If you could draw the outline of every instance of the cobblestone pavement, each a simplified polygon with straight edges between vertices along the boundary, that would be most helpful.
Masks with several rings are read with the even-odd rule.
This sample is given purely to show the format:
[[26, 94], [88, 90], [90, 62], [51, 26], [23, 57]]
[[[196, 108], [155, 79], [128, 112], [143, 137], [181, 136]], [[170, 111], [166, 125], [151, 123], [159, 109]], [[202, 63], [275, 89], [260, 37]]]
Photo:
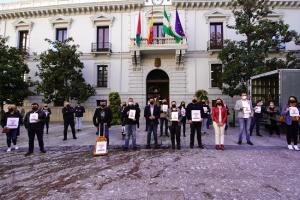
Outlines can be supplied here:
[[[214, 150], [214, 136], [212, 130], [202, 138], [206, 148], [202, 150], [197, 148], [189, 149], [189, 137], [182, 137], [183, 149], [174, 151], [167, 148], [170, 143], [170, 138], [161, 136], [160, 140], [165, 148], [161, 149], [140, 150], [123, 152], [120, 147], [124, 142], [121, 137], [119, 125], [111, 128], [111, 140], [112, 148], [106, 157], [92, 157], [92, 150], [95, 139], [95, 129], [86, 123], [82, 132], [78, 132], [78, 140], [69, 139], [62, 142], [62, 125], [53, 123], [49, 135], [45, 135], [46, 154], [40, 154], [36, 143], [35, 154], [29, 157], [24, 157], [27, 147], [28, 139], [23, 129], [19, 141], [20, 150], [6, 153], [6, 139], [5, 135], [0, 136], [0, 199], [43, 199], [47, 200], [74, 199], [150, 199], [156, 200], [206, 199], [210, 200], [215, 199], [271, 199], [300, 199], [300, 161], [300, 152], [287, 150], [285, 137], [269, 137], [265, 132], [264, 137], [252, 136], [253, 146], [236, 144], [238, 129], [230, 129], [225, 137], [226, 148], [224, 152]], [[138, 142], [142, 148], [146, 141], [146, 135], [143, 124], [138, 131]], [[70, 132], [68, 138], [72, 138]]]

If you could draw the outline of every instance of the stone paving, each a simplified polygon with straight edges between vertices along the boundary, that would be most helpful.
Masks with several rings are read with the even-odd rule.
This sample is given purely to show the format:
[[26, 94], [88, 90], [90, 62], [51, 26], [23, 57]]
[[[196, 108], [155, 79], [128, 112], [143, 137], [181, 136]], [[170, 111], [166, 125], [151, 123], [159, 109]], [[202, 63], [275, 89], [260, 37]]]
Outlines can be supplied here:
[[[73, 140], [70, 131], [68, 141], [62, 141], [62, 124], [52, 124], [49, 135], [45, 135], [46, 154], [40, 154], [36, 143], [35, 155], [28, 157], [24, 157], [28, 141], [26, 133], [23, 129], [19, 140], [20, 149], [6, 154], [6, 139], [5, 135], [0, 136], [0, 199], [53, 199], [57, 200], [64, 199], [122, 199], [126, 200], [141, 199], [161, 200], [176, 199], [258, 199], [300, 199], [300, 161], [300, 152], [287, 150], [285, 138], [276, 136], [270, 137], [264, 132], [264, 137], [252, 136], [253, 146], [236, 144], [237, 140], [238, 129], [229, 129], [225, 137], [226, 151], [214, 151], [214, 136], [212, 130], [202, 138], [206, 148], [202, 150], [197, 148], [189, 149], [189, 133], [186, 138], [182, 137], [183, 149], [179, 151], [169, 149], [145, 150], [146, 134], [143, 123], [138, 132], [138, 139], [141, 149], [137, 151], [129, 151], [125, 152], [120, 148], [123, 144], [119, 126], [111, 127], [111, 141], [112, 147], [108, 156], [100, 157], [92, 157], [92, 149], [96, 139], [95, 130], [90, 124], [85, 124], [83, 131], [79, 132], [77, 140]], [[161, 137], [160, 141], [166, 149], [170, 143], [169, 137]]]

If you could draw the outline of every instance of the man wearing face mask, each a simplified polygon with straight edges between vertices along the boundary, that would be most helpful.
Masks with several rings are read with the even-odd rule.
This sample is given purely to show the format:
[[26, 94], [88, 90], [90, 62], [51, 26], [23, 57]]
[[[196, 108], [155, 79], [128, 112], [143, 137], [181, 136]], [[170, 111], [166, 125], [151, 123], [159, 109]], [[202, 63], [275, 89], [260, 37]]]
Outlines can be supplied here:
[[146, 106], [144, 112], [144, 116], [148, 122], [147, 142], [147, 144], [146, 148], [148, 149], [152, 147], [150, 145], [151, 143], [151, 137], [152, 133], [153, 133], [155, 144], [155, 148], [159, 147], [158, 146], [157, 133], [157, 127], [159, 123], [158, 120], [160, 116], [160, 108], [154, 104], [154, 99], [152, 98], [150, 98], [149, 103], [150, 101], [149, 105]]
[[128, 106], [126, 107], [125, 108], [122, 114], [124, 119], [125, 119], [125, 131], [126, 129], [125, 143], [124, 150], [128, 150], [129, 146], [130, 136], [132, 139], [132, 144], [133, 150], [135, 150], [137, 149], [136, 142], [136, 129], [138, 120], [140, 116], [140, 112], [139, 108], [136, 107], [133, 101], [133, 98], [128, 98]]
[[188, 122], [190, 125], [191, 134], [190, 137], [190, 148], [194, 148], [194, 144], [195, 132], [197, 132], [197, 135], [198, 147], [201, 149], [205, 148], [204, 147], [202, 143], [201, 133], [202, 119], [203, 115], [204, 117], [204, 111], [202, 106], [199, 102], [198, 104], [197, 98], [195, 95], [192, 100], [192, 103], [189, 103], [186, 110], [186, 115]]
[[[168, 132], [168, 122], [167, 117], [168, 107], [168, 103], [166, 99], [163, 99], [161, 107], [160, 122], [160, 137], [163, 136], [163, 130], [165, 130], [165, 134], [168, 138], [169, 137]], [[164, 127], [165, 125], [165, 129]]]
[[240, 129], [238, 144], [241, 145], [242, 143], [243, 138], [243, 134], [245, 133], [247, 142], [247, 144], [252, 145], [254, 145], [253, 144], [250, 139], [250, 132], [251, 118], [253, 115], [253, 110], [251, 102], [247, 98], [247, 94], [245, 93], [241, 93], [241, 99], [236, 101], [236, 103], [234, 108], [237, 112], [238, 110], [238, 118]]
[[206, 100], [203, 99], [201, 102], [203, 107], [204, 112], [202, 124], [203, 124], [201, 128], [202, 128], [202, 131], [200, 131], [204, 134], [206, 134], [208, 130], [207, 124], [209, 119], [210, 113], [211, 111], [209, 105], [208, 105]]
[[260, 122], [262, 118], [263, 108], [262, 110], [263, 102], [262, 100], [257, 100], [257, 103], [255, 107], [254, 108], [254, 115], [252, 119], [250, 130], [250, 136], [252, 136], [252, 133], [255, 126], [256, 128], [256, 135], [259, 136], [263, 136], [260, 133]]
[[169, 122], [169, 126], [171, 137], [171, 142], [173, 151], [175, 148], [175, 137], [176, 139], [177, 149], [180, 150], [181, 148], [180, 140], [181, 124], [182, 116], [181, 111], [180, 109], [176, 107], [176, 101], [172, 101], [171, 106], [171, 107], [168, 111], [167, 117]]
[[107, 106], [106, 107], [106, 102], [107, 101], [104, 100], [100, 101], [100, 105], [99, 108], [96, 108], [95, 113], [94, 111], [93, 122], [94, 126], [97, 127], [97, 131], [100, 131], [100, 136], [105, 136], [107, 140], [107, 145], [109, 145], [109, 129], [111, 125], [112, 117], [112, 113], [111, 109]]
[[27, 130], [28, 130], [29, 142], [29, 149], [25, 156], [28, 156], [32, 154], [34, 149], [34, 141], [35, 135], [37, 136], [40, 149], [40, 150], [42, 153], [46, 153], [45, 148], [44, 150], [43, 134], [44, 124], [46, 117], [45, 113], [41, 110], [39, 110], [39, 106], [37, 103], [33, 103], [32, 106], [32, 110], [28, 112], [25, 116], [24, 121], [24, 125]]
[[274, 130], [279, 137], [280, 135], [279, 128], [277, 124], [277, 120], [276, 117], [279, 113], [279, 111], [275, 106], [274, 101], [270, 101], [269, 104], [268, 109], [267, 107], [267, 112], [269, 115], [270, 121], [270, 125], [269, 132], [270, 136], [272, 136], [274, 132]]
[[71, 106], [69, 102], [67, 102], [66, 101], [65, 106], [62, 110], [64, 122], [64, 141], [68, 139], [67, 138], [68, 126], [70, 126], [72, 131], [73, 139], [77, 139], [75, 132], [75, 128], [74, 117], [75, 109], [72, 107]]

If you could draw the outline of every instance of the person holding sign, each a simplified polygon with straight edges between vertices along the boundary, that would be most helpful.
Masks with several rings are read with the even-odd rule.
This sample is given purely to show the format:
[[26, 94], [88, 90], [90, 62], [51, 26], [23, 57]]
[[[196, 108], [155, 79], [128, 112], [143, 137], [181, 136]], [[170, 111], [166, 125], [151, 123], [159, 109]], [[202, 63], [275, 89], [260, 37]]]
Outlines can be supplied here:
[[201, 135], [202, 117], [204, 115], [204, 111], [202, 106], [199, 102], [198, 104], [197, 98], [195, 95], [192, 100], [192, 103], [189, 103], [186, 110], [186, 114], [188, 122], [190, 125], [191, 134], [190, 139], [190, 148], [194, 148], [194, 144], [195, 132], [197, 132], [197, 135], [198, 147], [201, 149], [205, 148], [204, 147], [202, 143]]
[[132, 144], [133, 150], [135, 150], [137, 149], [136, 142], [136, 132], [137, 122], [139, 121], [140, 115], [140, 109], [135, 106], [133, 100], [133, 98], [128, 98], [128, 106], [124, 108], [122, 115], [125, 120], [125, 128], [126, 132], [125, 141], [124, 150], [128, 150], [130, 137], [132, 138]]
[[183, 128], [183, 136], [186, 137], [186, 133], [185, 135], [186, 131], [186, 110], [185, 103], [186, 102], [182, 101], [179, 107], [179, 108], [181, 111], [182, 118], [181, 120], [181, 124]]
[[260, 122], [263, 116], [263, 111], [262, 107], [263, 105], [263, 101], [261, 100], [257, 100], [256, 105], [254, 108], [254, 115], [251, 122], [250, 131], [250, 136], [252, 136], [252, 133], [255, 126], [256, 128], [256, 135], [259, 136], [263, 136], [260, 133]]
[[22, 119], [22, 117], [20, 113], [16, 111], [16, 106], [14, 105], [9, 105], [8, 108], [8, 112], [5, 113], [1, 121], [1, 126], [9, 130], [7, 134], [6, 132], [7, 140], [7, 145], [8, 147], [7, 152], [10, 152], [11, 150], [11, 143], [13, 143], [15, 151], [16, 150], [18, 150], [17, 141], [18, 127], [19, 129]]
[[241, 99], [236, 101], [236, 103], [234, 108], [237, 112], [238, 110], [238, 118], [240, 129], [238, 144], [241, 145], [242, 143], [243, 135], [245, 132], [247, 143], [247, 144], [252, 145], [254, 145], [253, 144], [250, 139], [250, 132], [251, 118], [253, 115], [253, 110], [252, 106], [251, 101], [247, 99], [247, 94], [245, 93], [241, 93]]
[[216, 150], [224, 150], [224, 135], [227, 118], [227, 110], [224, 104], [222, 99], [218, 98], [217, 100], [216, 98], [216, 106], [212, 108], [213, 128], [214, 126], [215, 134], [215, 138]]
[[111, 109], [107, 106], [106, 107], [106, 102], [105, 100], [101, 100], [100, 103], [100, 107], [95, 110], [93, 118], [93, 123], [96, 128], [97, 126], [97, 131], [100, 131], [99, 135], [101, 136], [105, 136], [105, 137], [107, 140], [107, 145], [109, 145], [109, 129], [111, 125], [112, 117], [112, 113]]
[[44, 124], [46, 117], [45, 113], [41, 110], [39, 110], [39, 106], [37, 103], [33, 103], [32, 106], [32, 110], [26, 113], [24, 120], [24, 125], [28, 132], [29, 142], [29, 149], [25, 156], [28, 156], [32, 154], [34, 150], [34, 141], [35, 135], [37, 136], [40, 149], [41, 153], [46, 153], [45, 149], [44, 148], [43, 136]]
[[[297, 106], [298, 102], [296, 97], [294, 96], [290, 96], [288, 101], [288, 105], [283, 109], [281, 114], [284, 116], [285, 116], [285, 123], [287, 126], [287, 137], [288, 149], [291, 150], [295, 149], [293, 150], [299, 151], [298, 144], [298, 130], [300, 123], [299, 119], [300, 117], [299, 112], [300, 114], [300, 111], [298, 107]], [[292, 141], [293, 139], [294, 146], [292, 146]]]
[[204, 134], [206, 134], [208, 130], [207, 122], [208, 124], [209, 122], [209, 118], [211, 111], [211, 110], [206, 100], [203, 99], [201, 102], [203, 107], [204, 112], [202, 123], [201, 132]]
[[48, 106], [48, 104], [45, 104], [43, 108], [42, 109], [43, 113], [44, 112], [46, 116], [45, 121], [46, 130], [46, 134], [48, 134], [49, 126], [50, 119], [50, 115], [52, 114], [51, 110]]
[[182, 116], [180, 108], [177, 108], [176, 105], [176, 101], [172, 101], [171, 103], [171, 107], [168, 111], [167, 117], [169, 122], [169, 128], [171, 136], [172, 149], [175, 149], [175, 136], [176, 138], [177, 149], [179, 150], [181, 149], [180, 140], [181, 124]]
[[[165, 134], [168, 138], [169, 137], [168, 130], [168, 121], [167, 117], [168, 107], [168, 103], [166, 99], [163, 99], [161, 107], [160, 120], [160, 137], [163, 136], [163, 130], [165, 129]], [[164, 127], [165, 125], [165, 128]]]
[[146, 106], [144, 110], [144, 117], [146, 118], [148, 125], [147, 140], [147, 144], [146, 148], [149, 149], [152, 147], [150, 145], [151, 141], [151, 137], [152, 133], [153, 133], [155, 144], [155, 148], [158, 148], [157, 132], [158, 122], [159, 124], [158, 120], [160, 116], [160, 107], [156, 106], [153, 98], [150, 98], [149, 101], [149, 105]]
[[279, 115], [279, 111], [275, 106], [274, 101], [270, 101], [269, 104], [269, 105], [266, 112], [268, 113], [270, 119], [270, 123], [269, 132], [270, 136], [272, 136], [274, 131], [275, 131], [278, 136], [280, 136], [279, 127], [277, 124], [277, 116]]

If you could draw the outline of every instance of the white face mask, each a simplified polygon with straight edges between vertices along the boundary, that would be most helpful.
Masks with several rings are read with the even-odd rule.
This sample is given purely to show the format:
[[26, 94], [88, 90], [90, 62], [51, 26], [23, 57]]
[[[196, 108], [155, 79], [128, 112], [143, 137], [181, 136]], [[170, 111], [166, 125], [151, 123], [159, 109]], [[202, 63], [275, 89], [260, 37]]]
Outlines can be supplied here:
[[246, 100], [247, 98], [247, 96], [242, 96], [242, 100]]
[[261, 106], [264, 104], [261, 102], [256, 105]]
[[128, 105], [132, 106], [134, 103], [132, 102], [128, 102]]
[[271, 106], [273, 109], [274, 105], [275, 104], [270, 104], [270, 108]]

